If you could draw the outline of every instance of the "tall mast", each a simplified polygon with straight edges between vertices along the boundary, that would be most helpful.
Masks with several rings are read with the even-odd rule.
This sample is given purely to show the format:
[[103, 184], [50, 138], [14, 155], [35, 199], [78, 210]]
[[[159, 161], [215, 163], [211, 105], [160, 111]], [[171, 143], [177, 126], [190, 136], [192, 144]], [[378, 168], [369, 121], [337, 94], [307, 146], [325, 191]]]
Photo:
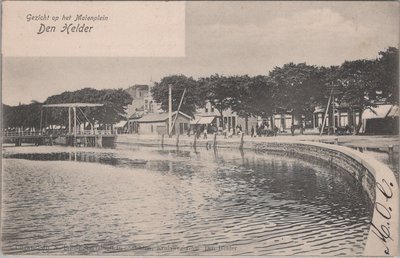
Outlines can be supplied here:
[[169, 137], [171, 137], [172, 133], [172, 85], [170, 84], [168, 84], [169, 88], [169, 95], [168, 104], [169, 112], [168, 116], [169, 114], [168, 131]]

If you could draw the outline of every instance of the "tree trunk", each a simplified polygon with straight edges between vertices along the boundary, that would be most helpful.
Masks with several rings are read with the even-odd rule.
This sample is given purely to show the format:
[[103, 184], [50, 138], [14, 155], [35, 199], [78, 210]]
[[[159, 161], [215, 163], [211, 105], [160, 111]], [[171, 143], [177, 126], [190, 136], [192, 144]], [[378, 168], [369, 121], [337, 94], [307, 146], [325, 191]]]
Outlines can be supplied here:
[[250, 134], [248, 132], [248, 115], [245, 115], [245, 127], [246, 135]]
[[300, 128], [300, 134], [303, 135], [304, 134], [303, 121], [302, 115], [300, 115], [299, 118], [300, 126], [299, 124]]
[[352, 117], [351, 117], [353, 125], [353, 130], [352, 128], [353, 132], [352, 131], [353, 135], [356, 135], [357, 133], [357, 127], [356, 118], [356, 114], [355, 110], [352, 110]]
[[222, 109], [218, 109], [219, 113], [220, 113], [221, 121], [222, 130], [226, 129], [225, 128], [224, 118], [223, 114], [223, 110]]
[[354, 134], [355, 129], [353, 128], [355, 128], [354, 125], [354, 117], [353, 110], [351, 107], [348, 111], [348, 125], [350, 129], [350, 133]]
[[[294, 123], [294, 119], [295, 117], [293, 111], [291, 115], [292, 116], [291, 127], [291, 133], [293, 137], [294, 135], [294, 130], [295, 132]], [[285, 118], [286, 120], [286, 117]]]
[[360, 130], [362, 126], [362, 112], [360, 109], [359, 114], [359, 123], [357, 124], [356, 133], [358, 135]]

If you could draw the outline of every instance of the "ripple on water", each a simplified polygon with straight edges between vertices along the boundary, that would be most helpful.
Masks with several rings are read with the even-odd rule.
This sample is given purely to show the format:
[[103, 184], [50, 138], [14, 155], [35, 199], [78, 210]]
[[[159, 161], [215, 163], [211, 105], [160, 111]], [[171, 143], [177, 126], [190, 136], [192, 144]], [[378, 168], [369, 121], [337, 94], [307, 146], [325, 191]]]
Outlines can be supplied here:
[[[235, 150], [220, 150], [216, 153], [204, 150], [194, 153], [188, 149], [181, 151], [160, 150], [152, 148], [132, 149], [125, 145], [110, 153], [82, 152], [78, 153], [68, 152], [58, 153], [5, 155], [4, 166], [4, 193], [2, 224], [2, 241], [4, 254], [108, 254], [163, 255], [186, 254], [277, 255], [362, 255], [369, 228], [371, 210], [366, 195], [354, 181], [342, 176], [343, 172], [288, 157], [281, 157], [251, 152], [241, 153]], [[145, 159], [146, 163], [136, 161]]]

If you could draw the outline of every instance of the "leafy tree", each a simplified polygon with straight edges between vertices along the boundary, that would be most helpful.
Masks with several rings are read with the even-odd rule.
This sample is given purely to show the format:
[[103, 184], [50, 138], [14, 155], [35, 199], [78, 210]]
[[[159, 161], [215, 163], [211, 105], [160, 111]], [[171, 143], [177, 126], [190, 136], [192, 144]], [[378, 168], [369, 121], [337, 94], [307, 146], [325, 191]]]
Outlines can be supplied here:
[[294, 117], [297, 117], [302, 125], [302, 115], [312, 114], [316, 106], [320, 103], [323, 98], [322, 94], [325, 90], [324, 86], [321, 83], [321, 72], [319, 68], [302, 63], [298, 64], [289, 63], [280, 68], [281, 67], [275, 67], [269, 74], [273, 83], [272, 90], [274, 105], [276, 111], [291, 111], [293, 119], [292, 120], [292, 126], [294, 122]]
[[221, 124], [224, 129], [224, 120], [223, 111], [233, 106], [235, 101], [237, 101], [238, 91], [239, 88], [238, 83], [239, 80], [238, 77], [227, 77], [216, 74], [206, 78], [201, 78], [199, 81], [201, 87], [205, 93], [205, 99], [213, 106], [214, 106], [219, 113], [221, 118]]
[[[98, 90], [91, 88], [85, 88], [83, 89], [72, 92], [67, 91], [57, 95], [50, 96], [45, 102], [47, 104], [74, 103], [98, 103], [104, 105], [101, 107], [91, 108], [84, 109], [83, 114], [78, 109], [77, 114], [78, 120], [86, 123], [86, 117], [90, 123], [98, 123], [104, 125], [113, 124], [125, 119], [127, 105], [132, 104], [132, 97], [127, 92], [122, 89], [112, 89]], [[48, 111], [51, 115], [49, 119], [48, 124], [68, 125], [68, 110], [64, 108], [54, 108]]]
[[168, 111], [169, 85], [171, 85], [172, 97], [172, 110], [175, 111], [177, 110], [183, 93], [185, 88], [186, 88], [185, 96], [184, 96], [180, 110], [181, 111], [193, 117], [197, 107], [203, 107], [205, 104], [205, 100], [203, 96], [203, 90], [200, 88], [198, 83], [191, 77], [187, 77], [183, 75], [172, 75], [163, 78], [152, 87], [151, 92], [154, 100], [161, 104], [161, 108], [165, 111]]
[[382, 89], [381, 83], [377, 81], [376, 72], [377, 72], [376, 67], [377, 67], [376, 60], [364, 60], [347, 61], [342, 64], [339, 71], [339, 80], [343, 89], [343, 93], [340, 97], [339, 101], [348, 105], [353, 110], [359, 110], [359, 120], [360, 122], [355, 129], [355, 133], [358, 133], [361, 127], [361, 123], [362, 113], [365, 109], [376, 106], [377, 102], [380, 98], [380, 93]]
[[12, 128], [16, 129], [18, 128], [22, 129], [29, 128], [39, 130], [41, 125], [40, 122], [41, 122], [40, 117], [41, 106], [42, 104], [36, 101], [31, 101], [33, 102], [27, 105], [9, 106], [3, 104], [3, 128]]
[[271, 88], [272, 84], [268, 76], [259, 76], [251, 77], [245, 76], [238, 77], [237, 84], [237, 94], [233, 98], [231, 105], [232, 110], [236, 112], [239, 116], [245, 118], [245, 130], [248, 135], [248, 118], [252, 116], [260, 116], [265, 117], [273, 114], [273, 108], [272, 93]]
[[118, 90], [111, 89], [101, 90], [99, 94], [99, 98], [97, 103], [105, 104], [103, 106], [92, 110], [88, 117], [91, 117], [92, 120], [96, 120], [100, 123], [107, 124], [113, 124], [118, 122], [122, 120], [126, 120], [126, 111], [127, 105], [131, 104], [133, 99], [129, 93], [122, 89], [116, 89]]
[[379, 97], [383, 98], [388, 102], [394, 104], [398, 104], [399, 100], [399, 52], [397, 48], [393, 47], [390, 47], [384, 51], [379, 52], [379, 58], [376, 60], [374, 72], [375, 78], [380, 87], [378, 87], [380, 95]]

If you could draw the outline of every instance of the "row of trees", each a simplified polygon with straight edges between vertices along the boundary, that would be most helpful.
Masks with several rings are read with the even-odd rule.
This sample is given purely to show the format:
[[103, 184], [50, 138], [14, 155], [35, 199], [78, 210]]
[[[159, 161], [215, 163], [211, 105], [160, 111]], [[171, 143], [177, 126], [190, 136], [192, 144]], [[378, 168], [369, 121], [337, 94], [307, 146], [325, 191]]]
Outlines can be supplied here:
[[[184, 89], [186, 89], [186, 94], [181, 107], [181, 111], [193, 116], [197, 108], [204, 107], [207, 102], [211, 103], [223, 118], [223, 111], [229, 108], [242, 117], [259, 116], [265, 117], [277, 112], [291, 111], [293, 115], [300, 119], [304, 116], [310, 118], [316, 106], [325, 106], [332, 90], [336, 92], [336, 101], [342, 105], [346, 105], [353, 110], [364, 110], [375, 105], [379, 100], [394, 104], [398, 104], [398, 62], [399, 56], [397, 48], [390, 47], [384, 51], [380, 52], [378, 58], [370, 60], [345, 61], [341, 66], [320, 67], [303, 63], [296, 64], [292, 63], [286, 64], [281, 67], [276, 67], [266, 75], [250, 76], [225, 76], [217, 74], [195, 80], [191, 77], [187, 77], [183, 75], [173, 75], [162, 78], [151, 90], [154, 100], [161, 104], [161, 109], [168, 110], [168, 85], [172, 85], [173, 101], [173, 110], [177, 110]], [[42, 110], [42, 104], [75, 103], [79, 102], [94, 103], [103, 103], [103, 107], [83, 109], [77, 116], [80, 121], [104, 125], [113, 124], [126, 118], [125, 108], [128, 104], [132, 103], [132, 97], [122, 89], [115, 89], [97, 90], [90, 87], [71, 92], [67, 91], [57, 95], [50, 96], [44, 103], [34, 102], [28, 105], [11, 106], [3, 105], [3, 128], [29, 127], [38, 129], [47, 125], [68, 125], [68, 110], [60, 108]]]
[[125, 110], [127, 106], [132, 103], [132, 98], [127, 92], [122, 89], [110, 89], [98, 90], [91, 88], [86, 88], [72, 92], [68, 91], [48, 97], [44, 103], [34, 102], [28, 105], [8, 106], [3, 104], [3, 128], [33, 128], [38, 129], [53, 125], [68, 126], [68, 108], [43, 108], [42, 104], [80, 103], [99, 103], [104, 105], [101, 107], [78, 109], [77, 115], [78, 121], [82, 121], [85, 127], [87, 123], [95, 124], [99, 124], [104, 127], [108, 125], [114, 124], [122, 120], [126, 119], [126, 114]]
[[173, 110], [177, 110], [180, 99], [185, 88], [186, 93], [180, 110], [192, 116], [197, 108], [204, 107], [206, 103], [210, 102], [223, 118], [223, 111], [230, 108], [240, 116], [246, 118], [253, 116], [268, 116], [276, 112], [289, 111], [300, 120], [303, 116], [310, 118], [315, 108], [319, 106], [326, 106], [330, 93], [335, 92], [335, 102], [347, 106], [351, 109], [361, 111], [374, 106], [380, 101], [394, 104], [398, 104], [398, 48], [390, 47], [384, 51], [380, 51], [378, 58], [370, 60], [365, 59], [345, 62], [341, 66], [320, 67], [303, 63], [296, 64], [292, 63], [286, 64], [281, 67], [276, 67], [266, 75], [252, 76], [232, 76], [214, 75], [196, 80], [191, 77], [187, 77], [183, 75], [173, 75], [162, 78], [151, 90], [154, 99], [161, 104], [161, 109], [168, 110], [168, 85], [172, 84]]

